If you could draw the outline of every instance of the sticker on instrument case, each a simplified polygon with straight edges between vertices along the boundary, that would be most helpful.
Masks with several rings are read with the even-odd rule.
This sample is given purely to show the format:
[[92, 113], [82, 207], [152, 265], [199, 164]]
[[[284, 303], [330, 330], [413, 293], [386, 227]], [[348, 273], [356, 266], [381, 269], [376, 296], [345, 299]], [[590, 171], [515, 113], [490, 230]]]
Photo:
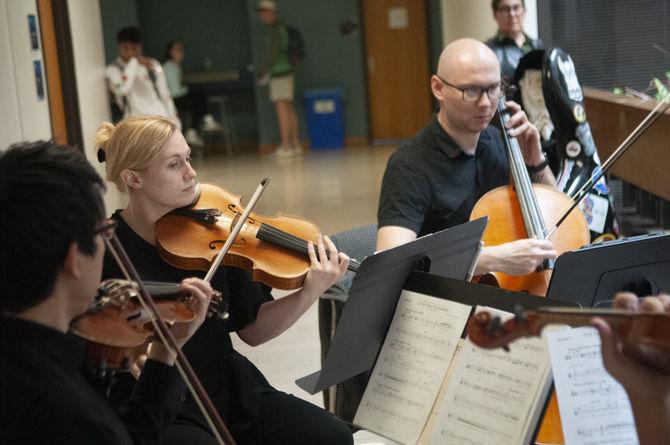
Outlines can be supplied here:
[[[609, 190], [606, 181], [605, 176], [601, 176], [601, 177], [597, 182], [593, 188], [601, 194], [608, 194]], [[594, 178], [600, 175], [602, 171], [601, 166], [597, 165], [593, 169], [591, 177]]]
[[586, 120], [586, 115], [584, 107], [580, 104], [577, 104], [573, 109], [573, 114], [575, 118], [575, 120], [579, 123], [584, 123]]
[[581, 102], [583, 99], [583, 93], [576, 75], [574, 64], [570, 56], [566, 54], [566, 58], [561, 60], [560, 56], [557, 61], [559, 70], [562, 73], [567, 90], [569, 98], [576, 102]]
[[587, 220], [590, 230], [599, 234], [602, 234], [604, 230], [607, 218], [609, 202], [606, 198], [590, 193], [580, 202], [579, 206]]
[[586, 157], [591, 157], [596, 153], [596, 149], [592, 134], [590, 128], [589, 124], [586, 122], [581, 124], [576, 127], [575, 134], [578, 140], [582, 146], [582, 150]]
[[567, 142], [566, 149], [566, 153], [568, 157], [573, 158], [578, 157], [581, 152], [581, 145], [578, 141], [574, 140]]

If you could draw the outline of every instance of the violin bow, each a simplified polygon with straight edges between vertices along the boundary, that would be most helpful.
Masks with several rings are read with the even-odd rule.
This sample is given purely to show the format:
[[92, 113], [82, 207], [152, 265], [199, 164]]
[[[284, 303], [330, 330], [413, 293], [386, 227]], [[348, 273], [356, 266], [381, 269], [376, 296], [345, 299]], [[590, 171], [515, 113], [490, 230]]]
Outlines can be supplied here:
[[558, 228], [566, 219], [567, 217], [611, 167], [639, 138], [670, 106], [670, 99], [666, 98], [658, 102], [658, 103], [638, 126], [631, 133], [602, 165], [599, 172], [590, 178], [573, 197], [574, 202], [543, 239], [549, 239]]
[[210, 282], [214, 275], [218, 269], [226, 254], [231, 247], [236, 238], [266, 187], [269, 182], [269, 178], [264, 178], [261, 182], [252, 196], [244, 211], [233, 228], [224, 245], [216, 257], [206, 275], [204, 279], [205, 281]]
[[177, 344], [175, 338], [165, 322], [161, 318], [152, 298], [141, 280], [140, 276], [115, 234], [109, 239], [105, 239], [105, 242], [115, 258], [127, 279], [137, 283], [138, 291], [138, 300], [143, 307], [151, 316], [151, 322], [158, 337], [172, 355], [176, 355], [176, 366], [183, 379], [207, 422], [218, 443], [222, 445], [228, 444], [235, 445], [235, 441], [226, 426], [187, 359]]

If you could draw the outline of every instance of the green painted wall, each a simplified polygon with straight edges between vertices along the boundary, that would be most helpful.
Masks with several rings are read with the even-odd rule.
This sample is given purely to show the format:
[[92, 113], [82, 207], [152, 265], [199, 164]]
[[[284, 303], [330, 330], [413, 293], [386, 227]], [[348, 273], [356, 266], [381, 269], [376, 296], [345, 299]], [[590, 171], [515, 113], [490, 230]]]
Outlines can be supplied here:
[[[283, 0], [278, 2], [278, 12], [286, 23], [296, 27], [301, 31], [306, 44], [306, 58], [299, 66], [296, 76], [296, 105], [302, 116], [301, 94], [304, 89], [335, 86], [341, 86], [343, 90], [343, 110], [345, 121], [345, 137], [368, 137], [368, 127], [363, 48], [360, 31], [353, 35], [341, 35], [339, 28], [341, 23], [348, 19], [354, 18], [360, 22], [359, 0]], [[278, 141], [278, 130], [274, 110], [269, 102], [267, 88], [259, 88], [257, 95], [257, 108], [259, 119], [259, 143], [274, 143]], [[255, 59], [258, 53], [258, 30], [260, 25], [257, 19], [255, 10], [256, 0], [247, 0]], [[301, 128], [302, 133], [306, 135], [303, 117]]]
[[[214, 70], [245, 69], [253, 64], [258, 53], [257, 40], [259, 25], [255, 10], [257, 0], [193, 0], [186, 2], [175, 0], [101, 0], [104, 34], [108, 62], [116, 55], [115, 33], [121, 26], [134, 25], [141, 28], [145, 42], [145, 53], [156, 58], [161, 58], [166, 42], [175, 37], [185, 42], [186, 56], [183, 65], [185, 72], [201, 71], [209, 58]], [[305, 89], [334, 86], [342, 86], [346, 137], [368, 137], [368, 127], [364, 52], [361, 31], [350, 35], [341, 35], [340, 26], [347, 18], [360, 21], [360, 0], [278, 0], [279, 14], [286, 22], [300, 29], [306, 44], [306, 58], [300, 65], [296, 74], [296, 105], [301, 117], [301, 129], [305, 139], [307, 134], [302, 113], [302, 93]], [[266, 87], [254, 87], [254, 94], [248, 93], [242, 98], [250, 103], [235, 107], [234, 112], [240, 141], [256, 140], [262, 144], [278, 142], [278, 129], [274, 110], [269, 101]], [[442, 46], [440, 9], [440, 0], [427, 0], [431, 70], [435, 68]]]
[[173, 39], [184, 41], [186, 52], [183, 68], [184, 72], [200, 71], [205, 69], [205, 59], [210, 59], [212, 70], [232, 70], [245, 68], [251, 61], [248, 21], [245, 0], [193, 0], [186, 2], [175, 0], [138, 0], [138, 14], [145, 43], [144, 47], [145, 53], [160, 60], [164, 52], [167, 42]]
[[106, 62], [111, 63], [116, 57], [117, 53], [116, 34], [122, 28], [128, 26], [134, 26], [139, 27], [140, 23], [137, 8], [137, 0], [100, 0], [102, 25], [103, 25], [103, 34], [105, 50]]

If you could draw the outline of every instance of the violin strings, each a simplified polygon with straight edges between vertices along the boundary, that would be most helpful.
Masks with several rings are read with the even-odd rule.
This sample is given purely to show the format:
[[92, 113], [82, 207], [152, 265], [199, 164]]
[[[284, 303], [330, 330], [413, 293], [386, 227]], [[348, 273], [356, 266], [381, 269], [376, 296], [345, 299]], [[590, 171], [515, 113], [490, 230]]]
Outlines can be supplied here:
[[[273, 243], [305, 255], [308, 255], [308, 241], [268, 224], [262, 223], [259, 229], [257, 237], [262, 240]], [[350, 261], [349, 269], [353, 271], [357, 271], [360, 264], [353, 260]]]

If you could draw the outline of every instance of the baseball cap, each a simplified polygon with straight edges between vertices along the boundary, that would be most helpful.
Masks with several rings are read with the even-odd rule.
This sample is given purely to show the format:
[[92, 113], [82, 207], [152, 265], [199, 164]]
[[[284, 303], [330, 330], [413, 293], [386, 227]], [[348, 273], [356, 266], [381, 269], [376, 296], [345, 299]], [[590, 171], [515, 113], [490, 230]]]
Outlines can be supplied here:
[[256, 10], [267, 10], [276, 11], [276, 5], [274, 1], [270, 0], [261, 0], [257, 5]]

